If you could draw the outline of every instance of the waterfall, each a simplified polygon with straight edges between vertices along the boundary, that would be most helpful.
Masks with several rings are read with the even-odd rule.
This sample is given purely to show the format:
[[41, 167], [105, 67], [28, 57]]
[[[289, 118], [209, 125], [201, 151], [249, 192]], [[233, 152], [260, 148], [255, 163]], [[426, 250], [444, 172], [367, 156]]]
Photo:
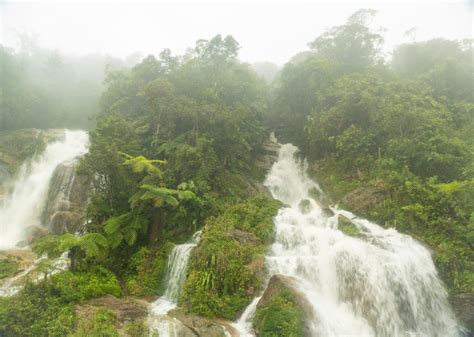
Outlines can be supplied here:
[[166, 280], [167, 284], [164, 295], [152, 304], [152, 314], [150, 318], [150, 326], [153, 332], [157, 332], [159, 337], [173, 337], [177, 336], [179, 325], [177, 321], [168, 317], [165, 317], [168, 311], [176, 307], [183, 281], [185, 280], [188, 262], [191, 254], [192, 249], [196, 246], [200, 239], [201, 231], [197, 231], [189, 242], [184, 244], [175, 245], [168, 259], [167, 272]]
[[[265, 184], [275, 198], [285, 203], [274, 220], [276, 237], [266, 261], [270, 275], [279, 274], [295, 277], [298, 281], [299, 290], [306, 296], [314, 310], [316, 318], [311, 327], [313, 336], [338, 337], [346, 336], [383, 337], [457, 337], [462, 333], [447, 302], [447, 294], [439, 279], [429, 251], [415, 240], [392, 229], [386, 229], [343, 210], [333, 209], [334, 215], [328, 215], [311, 195], [314, 189], [321, 191], [318, 185], [307, 176], [305, 163], [295, 159], [296, 147], [290, 144], [281, 145], [278, 159], [267, 176]], [[256, 298], [235, 325], [241, 337], [252, 336], [251, 321], [257, 305]], [[348, 218], [361, 234], [350, 237], [338, 229], [340, 217]]]
[[19, 242], [26, 238], [26, 231], [30, 226], [41, 226], [41, 215], [45, 206], [50, 181], [57, 166], [62, 163], [66, 162], [86, 153], [87, 149], [88, 136], [85, 131], [75, 131], [65, 130], [64, 137], [60, 140], [48, 144], [44, 152], [39, 156], [21, 167], [20, 172], [13, 185], [11, 192], [7, 194], [0, 204], [0, 226], [1, 232], [0, 247], [5, 248], [13, 247]]

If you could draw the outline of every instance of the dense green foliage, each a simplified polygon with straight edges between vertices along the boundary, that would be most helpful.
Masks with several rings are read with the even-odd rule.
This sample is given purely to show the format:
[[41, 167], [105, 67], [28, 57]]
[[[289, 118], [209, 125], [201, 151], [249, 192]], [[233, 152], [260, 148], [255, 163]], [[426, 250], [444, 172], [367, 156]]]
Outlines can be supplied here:
[[[473, 256], [474, 173], [473, 168], [474, 114], [472, 48], [469, 42], [438, 40], [403, 45], [395, 49], [391, 63], [383, 64], [379, 52], [381, 37], [370, 29], [367, 18], [372, 12], [362, 11], [353, 15], [345, 25], [332, 28], [309, 45], [314, 50], [300, 62], [289, 64], [283, 69], [276, 93], [273, 121], [284, 139], [298, 144], [313, 163], [314, 173], [336, 202], [355, 188], [377, 188], [384, 197], [359, 213], [381, 224], [410, 234], [428, 243], [435, 253], [435, 259], [445, 281], [453, 291], [474, 291]], [[348, 208], [358, 209], [357, 205], [345, 204]]]
[[[264, 79], [238, 59], [239, 44], [230, 36], [201, 40], [183, 56], [174, 56], [166, 49], [157, 57], [150, 55], [131, 69], [112, 67], [106, 76], [98, 113], [97, 103], [101, 77], [81, 76], [72, 69], [75, 61], [81, 70], [91, 66], [45, 50], [14, 52], [0, 46], [2, 82], [0, 86], [0, 131], [28, 127], [89, 126], [89, 117], [98, 114], [90, 134], [89, 152], [81, 160], [79, 170], [92, 184], [84, 234], [46, 235], [32, 245], [35, 252], [54, 258], [68, 250], [71, 263], [70, 271], [53, 275], [49, 260], [38, 266], [45, 277], [9, 298], [0, 298], [0, 336], [118, 336], [115, 314], [100, 309], [91, 320], [78, 321], [73, 306], [101, 295], [160, 296], [163, 292], [168, 256], [174, 244], [186, 242], [198, 229], [203, 229], [201, 241], [194, 250], [179, 302], [188, 312], [209, 317], [236, 318], [258, 292], [265, 277], [264, 252], [273, 239], [273, 218], [281, 204], [259, 194], [255, 180], [262, 180], [263, 172], [254, 161], [263, 154], [262, 143], [272, 129], [282, 142], [294, 142], [309, 160], [311, 171], [334, 201], [380, 224], [409, 234], [431, 246], [437, 267], [451, 292], [474, 292], [474, 117], [472, 43], [438, 39], [401, 45], [395, 49], [389, 61], [380, 52], [384, 38], [367, 23], [375, 12], [361, 9], [340, 26], [332, 27], [309, 43], [310, 50], [295, 55], [277, 75], [277, 66], [264, 63], [253, 66]], [[302, 313], [289, 292], [283, 291], [264, 308], [258, 309], [254, 322], [260, 336], [302, 336]], [[0, 134], [0, 162], [13, 172], [20, 162], [44, 148], [45, 141], [34, 131], [26, 131], [15, 140], [10, 132]], [[377, 195], [364, 206], [352, 204], [348, 195], [355, 190], [360, 194], [376, 191]], [[15, 266], [6, 260], [0, 260], [0, 278], [11, 275]], [[140, 336], [146, 333], [142, 325], [133, 323], [125, 329], [129, 335]], [[348, 235], [359, 235], [354, 225], [340, 226]], [[273, 92], [265, 81], [272, 81]]]
[[269, 200], [267, 198], [257, 197], [242, 203], [231, 206], [219, 217], [209, 219], [205, 225], [200, 244], [193, 253], [188, 270], [188, 277], [184, 285], [181, 300], [191, 312], [210, 317], [216, 316], [231, 319], [236, 319], [238, 313], [247, 306], [262, 284], [264, 274], [263, 255], [266, 246], [273, 240], [273, 224], [272, 219], [276, 214], [277, 209], [281, 206], [280, 202]]
[[125, 276], [126, 292], [131, 295], [138, 296], [155, 296], [163, 294], [164, 290], [164, 281], [167, 269], [167, 258], [171, 250], [173, 245], [169, 243], [158, 247], [142, 247], [130, 257], [130, 262]]
[[253, 320], [253, 325], [259, 337], [276, 337], [281, 336], [296, 337], [300, 337], [304, 336], [303, 330], [304, 320], [304, 314], [302, 310], [294, 300], [293, 295], [289, 290], [283, 289], [275, 296], [271, 300], [265, 307], [257, 309]]
[[74, 330], [76, 322], [74, 311], [74, 304], [92, 298], [108, 294], [120, 296], [120, 288], [114, 275], [103, 269], [97, 269], [86, 272], [77, 273], [67, 272], [54, 275], [47, 280], [34, 284], [30, 283], [26, 285], [18, 295], [0, 299], [0, 336], [35, 336], [65, 336]]
[[14, 274], [17, 270], [19, 265], [18, 262], [13, 259], [9, 258], [3, 258], [1, 259], [0, 260], [0, 279], [8, 277], [15, 275]]
[[105, 309], [99, 309], [95, 314], [92, 320], [81, 320], [78, 324], [76, 331], [69, 337], [117, 337], [120, 335], [119, 334], [114, 325], [116, 317], [112, 311]]

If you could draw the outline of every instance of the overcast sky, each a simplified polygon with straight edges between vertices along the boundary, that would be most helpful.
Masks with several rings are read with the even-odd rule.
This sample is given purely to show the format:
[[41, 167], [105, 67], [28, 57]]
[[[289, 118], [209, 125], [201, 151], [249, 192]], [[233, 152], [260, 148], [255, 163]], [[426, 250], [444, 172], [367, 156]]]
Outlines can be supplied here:
[[241, 59], [250, 62], [267, 60], [279, 64], [286, 63], [295, 53], [307, 49], [307, 43], [323, 32], [327, 27], [342, 24], [349, 15], [360, 8], [371, 8], [379, 11], [374, 27], [385, 27], [386, 51], [397, 44], [413, 40], [403, 33], [416, 26], [416, 41], [437, 37], [453, 39], [473, 38], [473, 1], [464, 0], [426, 1], [422, 0], [376, 1], [265, 1], [261, 0], [231, 1], [111, 1], [0, 1], [0, 43], [9, 46], [17, 45], [16, 31], [24, 31], [38, 33], [40, 45], [68, 53], [85, 54], [98, 52], [123, 57], [137, 51], [147, 54], [157, 54], [165, 48], [170, 48], [175, 54], [181, 54], [198, 39], [211, 37], [219, 33], [233, 35], [241, 45]]

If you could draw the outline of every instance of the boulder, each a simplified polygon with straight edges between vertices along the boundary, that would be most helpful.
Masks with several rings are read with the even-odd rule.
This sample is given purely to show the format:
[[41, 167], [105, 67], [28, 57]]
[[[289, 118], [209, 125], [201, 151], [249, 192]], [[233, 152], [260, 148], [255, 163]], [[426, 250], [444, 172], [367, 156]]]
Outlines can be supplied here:
[[339, 204], [340, 204], [357, 214], [366, 215], [369, 210], [375, 205], [381, 203], [384, 199], [388, 191], [380, 187], [360, 187], [348, 193], [340, 200]]
[[55, 234], [62, 234], [67, 232], [72, 233], [79, 231], [83, 225], [88, 196], [89, 184], [85, 177], [77, 174], [77, 159], [72, 161], [60, 164], [55, 170], [50, 184], [46, 206], [42, 215], [42, 223], [48, 226], [51, 232]]
[[257, 245], [261, 244], [261, 243], [260, 239], [253, 234], [248, 232], [237, 229], [232, 229], [227, 232], [226, 235], [230, 238], [244, 244]]
[[338, 214], [338, 229], [347, 235], [355, 237], [360, 237], [361, 233], [357, 227], [352, 221], [352, 220], [345, 216], [341, 214]]
[[128, 336], [125, 332], [127, 324], [135, 322], [145, 322], [149, 314], [149, 303], [139, 299], [131, 297], [117, 298], [111, 295], [107, 295], [98, 298], [92, 299], [82, 304], [76, 306], [75, 310], [79, 320], [89, 320], [93, 318], [98, 309], [107, 309], [114, 313], [115, 317], [116, 317], [115, 326], [121, 336]]
[[474, 293], [461, 293], [450, 296], [449, 300], [452, 308], [458, 320], [465, 328], [469, 330], [468, 337], [474, 336]]
[[168, 312], [168, 316], [176, 319], [193, 332], [195, 336], [204, 337], [226, 337], [228, 332], [227, 331], [230, 324], [224, 321], [218, 321], [198, 316], [187, 314], [181, 309], [175, 309]]
[[311, 323], [315, 321], [316, 316], [312, 306], [304, 294], [299, 291], [297, 281], [295, 278], [281, 275], [272, 275], [264, 292], [257, 305], [257, 311], [253, 322], [255, 331], [257, 335], [260, 335], [262, 327], [266, 324], [273, 325], [279, 324], [279, 322], [271, 321], [274, 317], [279, 317], [276, 313], [273, 317], [271, 314], [267, 315], [263, 310], [270, 308], [275, 301], [280, 297], [284, 296], [285, 300], [288, 300], [295, 307], [298, 312], [301, 329], [303, 336], [311, 336]]

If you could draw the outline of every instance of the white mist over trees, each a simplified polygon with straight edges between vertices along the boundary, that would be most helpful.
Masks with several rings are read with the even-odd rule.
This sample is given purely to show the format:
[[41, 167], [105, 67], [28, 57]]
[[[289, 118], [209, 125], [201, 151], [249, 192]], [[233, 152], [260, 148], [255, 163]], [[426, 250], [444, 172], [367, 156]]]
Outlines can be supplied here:
[[63, 54], [58, 50], [45, 49], [39, 46], [35, 37], [27, 34], [21, 34], [19, 38], [21, 42], [18, 50], [0, 45], [0, 72], [2, 80], [0, 82], [0, 130], [5, 130], [23, 128], [50, 128], [54, 127], [89, 128], [94, 124], [95, 117], [99, 110], [98, 100], [103, 89], [103, 82], [106, 71], [131, 66], [139, 61], [139, 55], [133, 55], [125, 61], [113, 57], [101, 55], [72, 56]]

